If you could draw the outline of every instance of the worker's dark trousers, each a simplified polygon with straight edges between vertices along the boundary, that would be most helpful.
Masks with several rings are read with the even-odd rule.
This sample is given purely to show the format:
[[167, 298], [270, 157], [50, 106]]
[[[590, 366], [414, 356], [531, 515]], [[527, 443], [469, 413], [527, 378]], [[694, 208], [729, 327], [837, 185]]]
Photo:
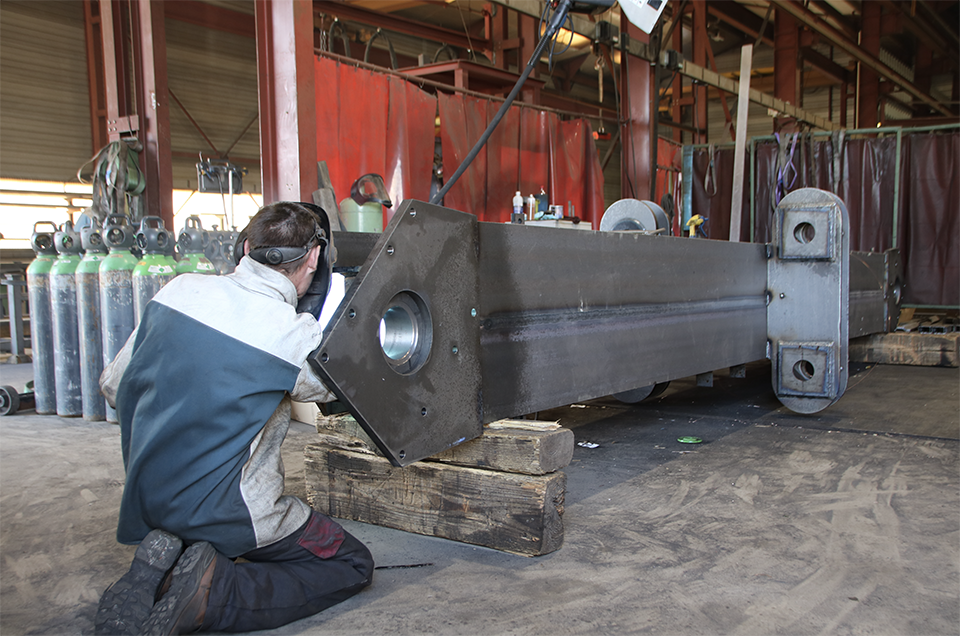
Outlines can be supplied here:
[[218, 553], [208, 604], [201, 631], [222, 632], [244, 632], [274, 628], [319, 612], [352, 596], [371, 583], [374, 564], [370, 552], [363, 544], [326, 516], [313, 512], [309, 520], [292, 535], [273, 544], [251, 551], [241, 557], [248, 562], [237, 563]]

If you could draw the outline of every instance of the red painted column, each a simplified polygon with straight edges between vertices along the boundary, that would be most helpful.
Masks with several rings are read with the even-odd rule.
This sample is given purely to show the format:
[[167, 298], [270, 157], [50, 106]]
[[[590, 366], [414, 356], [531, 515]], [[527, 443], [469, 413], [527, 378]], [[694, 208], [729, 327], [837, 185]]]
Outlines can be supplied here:
[[[518, 73], [522, 72], [535, 51], [540, 35], [537, 29], [539, 23], [538, 19], [523, 13], [518, 13], [518, 30], [521, 41], [519, 50]], [[532, 104], [539, 104], [539, 88], [531, 88], [525, 85], [520, 94], [520, 100], [525, 103]], [[538, 63], [528, 77], [535, 80], [539, 75]]]
[[315, 68], [313, 48], [313, 9], [311, 0], [259, 0], [255, 3], [255, 19], [256, 23], [262, 183], [264, 204], [282, 200], [311, 201], [311, 194], [317, 187], [317, 128], [315, 100]]
[[[933, 62], [933, 53], [931, 49], [922, 42], [918, 42], [916, 51], [915, 64], [915, 83], [918, 88], [925, 93], [930, 94], [932, 79], [931, 66]], [[916, 112], [923, 116], [929, 116], [935, 114], [933, 110], [926, 104], [919, 104]]]
[[[683, 76], [678, 72], [672, 83], [672, 95], [671, 102], [673, 123], [682, 124], [682, 109], [681, 102], [683, 95], [682, 87], [683, 81]], [[673, 49], [679, 52], [683, 52], [682, 41], [683, 29], [682, 15], [675, 18], [679, 21], [673, 32], [672, 37], [672, 43]], [[672, 132], [673, 140], [681, 145], [683, 141], [683, 133], [682, 129], [675, 127]]]
[[106, 115], [103, 46], [101, 27], [100, 4], [95, 0], [84, 0], [84, 7], [86, 56], [87, 60], [91, 126], [91, 155], [106, 145], [109, 141], [106, 126]]
[[[775, 18], [774, 87], [774, 97], [778, 98], [795, 106], [801, 106], [799, 83], [799, 29], [797, 20], [785, 12], [777, 9]], [[796, 128], [795, 122], [789, 119], [777, 118], [774, 123], [774, 131], [794, 132]]]
[[[654, 176], [651, 164], [652, 133], [651, 129], [652, 79], [653, 74], [650, 63], [645, 60], [632, 56], [624, 52], [621, 58], [620, 70], [621, 76], [621, 111], [626, 120], [621, 131], [622, 160], [621, 165], [621, 197], [626, 198], [648, 199]], [[631, 24], [621, 12], [621, 20], [622, 32], [632, 40], [648, 43], [649, 39], [647, 35]]]
[[[860, 64], [857, 106], [857, 117], [855, 123], [856, 128], [870, 128], [875, 127], [878, 121], [879, 91], [879, 77], [877, 73], [871, 70], [865, 64]], [[880, 48], [882, 2], [863, 2], [862, 7], [860, 45], [864, 51], [879, 58]]]
[[488, 12], [488, 19], [490, 26], [490, 32], [485, 34], [487, 38], [492, 41], [494, 56], [493, 64], [496, 68], [507, 69], [508, 67], [505, 50], [503, 45], [508, 36], [508, 8], [504, 5], [499, 5], [487, 4], [484, 10]]
[[[706, 47], [710, 45], [706, 29], [707, 7], [705, 0], [691, 0], [693, 30], [692, 47], [694, 63], [699, 66], [707, 68], [707, 58]], [[698, 144], [707, 143], [708, 139], [707, 128], [708, 130], [707, 87], [701, 84], [694, 84], [691, 92], [693, 101], [691, 125], [698, 130], [694, 133], [692, 144]]]
[[141, 156], [141, 168], [146, 179], [146, 188], [144, 192], [145, 215], [160, 216], [166, 228], [173, 230], [172, 170], [165, 30], [163, 3], [146, 0], [135, 0], [131, 5], [139, 46], [139, 64], [136, 68], [140, 93], [137, 97], [139, 128], [139, 138], [144, 147]]

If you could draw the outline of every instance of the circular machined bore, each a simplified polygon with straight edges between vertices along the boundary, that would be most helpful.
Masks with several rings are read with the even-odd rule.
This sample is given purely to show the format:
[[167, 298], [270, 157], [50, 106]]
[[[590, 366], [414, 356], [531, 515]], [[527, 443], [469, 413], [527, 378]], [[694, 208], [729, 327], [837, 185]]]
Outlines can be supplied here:
[[814, 240], [816, 233], [814, 226], [807, 222], [800, 222], [794, 229], [794, 236], [797, 241], [802, 244], [809, 244]]
[[815, 369], [812, 363], [807, 360], [800, 360], [795, 363], [793, 367], [793, 372], [796, 378], [802, 381], [807, 381], [812, 379], [815, 374]]
[[391, 368], [402, 375], [408, 375], [416, 372], [424, 365], [429, 357], [432, 344], [432, 322], [428, 308], [424, 300], [413, 291], [402, 291], [391, 299], [379, 322], [378, 337], [385, 359]]

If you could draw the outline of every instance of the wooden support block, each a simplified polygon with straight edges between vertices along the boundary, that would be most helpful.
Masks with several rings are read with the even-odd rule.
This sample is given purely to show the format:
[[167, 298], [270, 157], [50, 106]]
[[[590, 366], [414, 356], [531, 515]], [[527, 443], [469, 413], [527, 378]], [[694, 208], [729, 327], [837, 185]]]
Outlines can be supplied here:
[[324, 444], [309, 444], [305, 450], [305, 470], [308, 501], [316, 509], [325, 514], [488, 547], [528, 556], [547, 554], [560, 548], [563, 540], [562, 519], [566, 477], [561, 471], [545, 475], [529, 475], [471, 468], [436, 462], [417, 462], [404, 468], [395, 468], [384, 457], [330, 447]]
[[[574, 435], [572, 431], [561, 427], [554, 422], [543, 422], [528, 420], [504, 420], [487, 425], [482, 436], [446, 450], [425, 460], [500, 471], [538, 475], [554, 472], [568, 465], [572, 459], [574, 447]], [[380, 455], [379, 451], [353, 417], [348, 414], [317, 417], [317, 428], [321, 443], [350, 451]]]
[[851, 340], [849, 347], [849, 359], [853, 362], [859, 362], [921, 366], [957, 367], [960, 362], [960, 332], [942, 334], [893, 332], [885, 334], [875, 334]]

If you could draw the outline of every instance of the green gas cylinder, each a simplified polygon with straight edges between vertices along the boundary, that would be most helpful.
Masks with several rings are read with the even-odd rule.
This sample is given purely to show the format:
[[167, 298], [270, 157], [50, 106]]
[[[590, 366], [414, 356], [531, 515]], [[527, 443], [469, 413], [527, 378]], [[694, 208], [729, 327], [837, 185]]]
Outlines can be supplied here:
[[134, 309], [134, 324], [138, 325], [147, 304], [162, 287], [176, 276], [176, 263], [166, 253], [172, 242], [170, 234], [164, 227], [162, 218], [154, 216], [143, 217], [137, 237], [137, 243], [144, 253], [132, 271], [132, 278]]
[[[132, 273], [139, 260], [130, 252], [136, 239], [134, 230], [125, 214], [109, 214], [104, 222], [102, 238], [110, 251], [100, 264], [99, 273], [102, 340], [104, 366], [109, 364], [117, 355], [134, 329], [134, 312], [132, 278]], [[106, 418], [108, 422], [118, 422], [115, 410], [106, 406]]]
[[54, 234], [58, 229], [54, 223], [47, 221], [34, 223], [34, 229], [31, 239], [31, 245], [35, 254], [35, 258], [26, 270], [31, 333], [31, 343], [34, 380], [35, 410], [38, 414], [56, 414], [55, 373], [50, 273], [57, 256], [54, 240]]
[[204, 250], [209, 239], [207, 233], [203, 228], [199, 217], [191, 216], [186, 219], [183, 229], [179, 235], [177, 243], [177, 248], [180, 254], [180, 260], [176, 266], [177, 275], [185, 273], [217, 274], [216, 266], [205, 256]]
[[77, 296], [75, 272], [80, 261], [81, 241], [79, 233], [75, 231], [71, 221], [66, 221], [54, 236], [54, 243], [59, 255], [50, 272], [50, 285], [51, 295], [57, 416], [74, 417], [82, 414]]
[[81, 390], [82, 398], [82, 418], [88, 421], [101, 421], [105, 419], [105, 402], [99, 387], [99, 380], [103, 367], [103, 358], [99, 282], [99, 268], [107, 253], [107, 249], [101, 234], [102, 229], [94, 223], [82, 228], [80, 234], [84, 255], [77, 267], [75, 275], [77, 295]]

